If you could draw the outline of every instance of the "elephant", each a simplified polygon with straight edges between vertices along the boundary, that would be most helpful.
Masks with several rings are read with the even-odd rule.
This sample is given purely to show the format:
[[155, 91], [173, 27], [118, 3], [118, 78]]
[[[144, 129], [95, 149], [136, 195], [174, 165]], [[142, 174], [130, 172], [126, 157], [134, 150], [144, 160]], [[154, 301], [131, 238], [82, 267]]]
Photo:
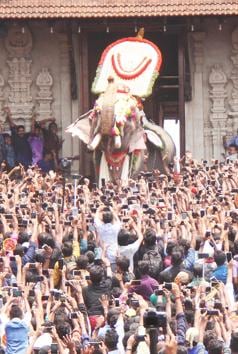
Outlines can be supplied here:
[[[171, 137], [165, 130], [146, 118], [140, 99], [131, 95], [128, 88], [124, 85], [116, 85], [113, 80], [108, 80], [108, 86], [104, 93], [100, 95], [93, 109], [81, 117], [74, 123], [69, 126], [66, 131], [70, 133], [74, 136], [77, 135], [82, 141], [86, 143], [88, 148], [94, 152], [94, 158], [95, 174], [98, 178], [99, 186], [103, 179], [115, 182], [120, 181], [126, 181], [130, 178], [136, 177], [141, 171], [159, 169], [161, 173], [167, 173], [169, 164], [173, 162], [176, 152], [175, 145]], [[148, 153], [147, 163], [145, 166], [145, 157]]]

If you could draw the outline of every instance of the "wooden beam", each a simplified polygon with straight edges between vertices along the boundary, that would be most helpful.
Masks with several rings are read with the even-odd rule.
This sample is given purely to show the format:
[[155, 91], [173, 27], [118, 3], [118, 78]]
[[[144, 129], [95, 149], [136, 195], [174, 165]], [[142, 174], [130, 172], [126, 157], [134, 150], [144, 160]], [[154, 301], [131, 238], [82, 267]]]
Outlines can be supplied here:
[[179, 33], [178, 46], [178, 63], [179, 85], [179, 109], [180, 131], [180, 153], [181, 157], [184, 156], [186, 143], [185, 142], [185, 36], [184, 32]]
[[[86, 113], [90, 109], [89, 104], [89, 89], [88, 56], [88, 34], [84, 32], [79, 35], [79, 110], [80, 114]], [[91, 162], [89, 157], [87, 151], [86, 145], [82, 142], [80, 142], [80, 172], [84, 175], [90, 174], [90, 169]]]

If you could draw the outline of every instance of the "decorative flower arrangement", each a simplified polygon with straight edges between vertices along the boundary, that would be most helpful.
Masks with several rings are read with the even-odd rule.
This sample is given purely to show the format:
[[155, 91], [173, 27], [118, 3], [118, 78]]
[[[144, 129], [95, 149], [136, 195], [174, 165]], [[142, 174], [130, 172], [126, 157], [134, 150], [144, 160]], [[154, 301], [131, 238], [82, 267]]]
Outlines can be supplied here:
[[[129, 90], [126, 86], [122, 88], [118, 88], [117, 98], [114, 107], [114, 124], [111, 131], [111, 136], [123, 136], [124, 126], [127, 120], [130, 119], [133, 121], [136, 121], [138, 115], [137, 114], [138, 109], [137, 106], [137, 100], [129, 92]], [[103, 93], [96, 101], [93, 110], [90, 115], [90, 119], [96, 118], [99, 113], [100, 113], [102, 109], [103, 97]]]

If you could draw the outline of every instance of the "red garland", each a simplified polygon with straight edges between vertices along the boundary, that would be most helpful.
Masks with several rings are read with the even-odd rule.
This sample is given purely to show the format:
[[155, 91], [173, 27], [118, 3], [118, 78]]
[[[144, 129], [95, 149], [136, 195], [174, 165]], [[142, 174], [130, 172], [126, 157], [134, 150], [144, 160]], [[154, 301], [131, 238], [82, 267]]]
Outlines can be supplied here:
[[[114, 70], [119, 77], [125, 80], [131, 80], [136, 78], [142, 74], [153, 60], [149, 59], [142, 65], [143, 61], [147, 59], [146, 58], [143, 59], [142, 63], [141, 63], [136, 67], [135, 72], [130, 74], [128, 73], [124, 73], [122, 72], [125, 71], [121, 68], [120, 60], [119, 55], [120, 55], [118, 52], [118, 64], [120, 69], [118, 70], [117, 66], [116, 66], [114, 54], [113, 54], [111, 59], [112, 61], [112, 65]], [[141, 67], [138, 71], [138, 66], [139, 68], [141, 65]], [[120, 71], [121, 70], [124, 71]]]
[[128, 37], [126, 38], [125, 38], [118, 40], [110, 45], [106, 47], [101, 56], [99, 63], [99, 65], [102, 65], [106, 56], [111, 48], [112, 48], [116, 45], [127, 41], [132, 42], [139, 42], [146, 43], [153, 47], [156, 52], [157, 52], [158, 58], [157, 64], [155, 69], [159, 72], [162, 62], [162, 55], [160, 49], [152, 42], [146, 39], [142, 39], [135, 37]]
[[105, 157], [107, 162], [109, 166], [116, 167], [121, 167], [122, 163], [123, 163], [125, 158], [127, 154], [127, 151], [121, 151], [123, 152], [111, 153], [110, 155], [105, 153]]

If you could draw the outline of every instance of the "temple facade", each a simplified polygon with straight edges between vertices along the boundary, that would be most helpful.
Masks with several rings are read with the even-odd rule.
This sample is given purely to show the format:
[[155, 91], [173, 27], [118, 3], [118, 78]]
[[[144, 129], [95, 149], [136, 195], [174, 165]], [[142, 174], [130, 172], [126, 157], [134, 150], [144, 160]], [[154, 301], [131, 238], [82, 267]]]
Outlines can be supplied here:
[[[88, 175], [92, 174], [91, 155], [78, 139], [64, 133], [66, 127], [80, 115], [90, 109], [95, 98], [89, 91], [94, 77], [97, 64], [103, 49], [111, 40], [135, 35], [137, 29], [142, 25], [152, 40], [157, 40], [162, 52], [164, 63], [152, 97], [145, 106], [150, 118], [163, 125], [165, 119], [173, 119], [180, 122], [180, 144], [181, 154], [190, 149], [196, 159], [221, 159], [224, 152], [223, 142], [236, 134], [238, 127], [238, 5], [236, 0], [227, 3], [220, 0], [220, 5], [212, 1], [207, 1], [208, 7], [204, 7], [204, 0], [197, 1], [197, 7], [181, 0], [181, 6], [173, 9], [172, 5], [161, 7], [153, 1], [146, 1], [144, 8], [128, 0], [128, 9], [125, 3], [103, 8], [104, 1], [94, 1], [93, 13], [89, 8], [86, 13], [84, 1], [66, 1], [58, 7], [36, 4], [32, 1], [24, 7], [19, 7], [16, 14], [13, 0], [9, 6], [0, 4], [0, 16], [2, 20], [0, 28], [0, 121], [6, 122], [1, 107], [9, 106], [16, 122], [24, 124], [29, 131], [31, 124], [32, 112], [37, 111], [39, 119], [55, 117], [59, 128], [59, 133], [64, 139], [62, 156], [66, 157], [81, 154], [80, 162], [74, 162], [74, 169]], [[121, 11], [123, 5], [125, 9], [125, 14], [116, 11]], [[98, 2], [98, 11], [94, 8]], [[182, 10], [182, 5], [189, 7]]]

